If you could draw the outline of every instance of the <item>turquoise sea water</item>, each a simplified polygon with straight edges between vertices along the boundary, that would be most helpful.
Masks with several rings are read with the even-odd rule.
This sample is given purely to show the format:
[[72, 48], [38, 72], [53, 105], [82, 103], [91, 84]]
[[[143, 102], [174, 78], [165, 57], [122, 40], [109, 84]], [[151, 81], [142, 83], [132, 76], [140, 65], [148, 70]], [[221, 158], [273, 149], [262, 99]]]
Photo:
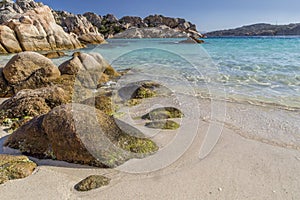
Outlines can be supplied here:
[[226, 98], [230, 100], [241, 100], [256, 104], [262, 104], [267, 103], [282, 106], [291, 109], [300, 108], [300, 37], [262, 37], [248, 38], [213, 38], [205, 39], [205, 44], [184, 44], [178, 43], [181, 39], [156, 39], [122, 40], [109, 40], [109, 44], [99, 46], [91, 48], [87, 51], [99, 52], [113, 64], [116, 68], [128, 68], [139, 69], [144, 73], [173, 82], [172, 84], [180, 83], [178, 89], [184, 91], [184, 87], [180, 88], [180, 84], [191, 84], [203, 96], [208, 95], [218, 97], [226, 95]]
[[[108, 40], [108, 44], [95, 46], [91, 46], [83, 51], [100, 53], [115, 67], [119, 69], [130, 68], [141, 73], [134, 79], [152, 79], [159, 80], [179, 91], [185, 92], [186, 88], [191, 86], [198, 95], [204, 97], [211, 96], [217, 98], [224, 98], [234, 101], [245, 101], [254, 104], [270, 104], [279, 106], [290, 109], [300, 109], [300, 37], [254, 37], [250, 38], [244, 37], [234, 38], [211, 38], [205, 39], [205, 44], [188, 44], [178, 43], [183, 39], [114, 39]], [[4, 65], [9, 59], [11, 56], [0, 56], [1, 64]], [[54, 61], [58, 65], [70, 57], [65, 57]], [[71, 56], [73, 52], [66, 52]]]

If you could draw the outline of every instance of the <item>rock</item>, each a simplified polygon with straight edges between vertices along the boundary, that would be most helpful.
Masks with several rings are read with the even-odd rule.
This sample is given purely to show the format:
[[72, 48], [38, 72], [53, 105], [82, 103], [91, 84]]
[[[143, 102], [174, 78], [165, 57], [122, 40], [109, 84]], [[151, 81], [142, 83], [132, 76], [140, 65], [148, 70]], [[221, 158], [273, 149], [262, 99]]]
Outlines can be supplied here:
[[[80, 104], [66, 104], [55, 108], [47, 114], [38, 117], [33, 119], [16, 130], [5, 142], [5, 146], [17, 149], [26, 154], [41, 158], [50, 158], [75, 163], [84, 164], [101, 167], [114, 167], [123, 163], [129, 159], [134, 158], [141, 158], [155, 152], [158, 148], [155, 143], [148, 139], [145, 139], [143, 134], [138, 130], [123, 122], [117, 120], [92, 107]], [[129, 136], [127, 133], [134, 134]]]
[[24, 178], [32, 174], [32, 173], [35, 169], [37, 166], [34, 162], [30, 161], [27, 156], [18, 156], [4, 155], [0, 155], [0, 184], [2, 184], [7, 181], [9, 180], [20, 179]]
[[141, 82], [137, 82], [129, 84], [128, 85], [123, 87], [118, 90], [118, 94], [122, 100], [127, 101], [134, 99], [139, 99], [150, 98], [156, 96], [157, 94], [155, 90], [157, 88], [161, 87], [161, 85], [157, 83], [150, 81], [139, 81]]
[[[105, 42], [103, 35], [98, 32], [98, 30], [85, 16], [81, 15], [74, 15], [74, 14], [63, 11], [53, 11], [54, 16], [56, 21], [60, 26], [64, 27], [64, 30], [69, 33], [73, 33], [77, 35], [79, 40], [84, 44], [100, 44]], [[91, 18], [91, 14], [87, 14], [87, 16]], [[95, 17], [95, 15], [92, 16]]]
[[6, 80], [3, 74], [3, 68], [0, 68], [0, 96], [1, 98], [6, 97], [12, 96], [14, 94], [13, 89]]
[[84, 44], [101, 44], [106, 43], [106, 42], [103, 36], [97, 33], [89, 33], [87, 34], [83, 34], [78, 37], [79, 41], [83, 43]]
[[15, 92], [19, 91], [23, 89], [34, 89], [46, 86], [53, 80], [57, 79], [60, 75], [58, 68], [53, 64], [51, 60], [45, 57], [40, 54], [33, 52], [23, 52], [14, 56], [6, 65], [3, 70], [3, 74], [7, 82], [13, 87]]
[[90, 98], [83, 101], [80, 103], [94, 107], [100, 110], [106, 114], [108, 115], [112, 115], [114, 114], [116, 110], [116, 106], [114, 104], [113, 106], [112, 98], [106, 95], [99, 95], [94, 98]]
[[9, 28], [10, 27], [4, 25], [0, 25], [0, 42], [4, 48], [6, 52], [4, 53], [12, 53], [21, 52], [22, 50], [13, 30]]
[[83, 16], [86, 17], [87, 20], [92, 23], [92, 25], [98, 28], [100, 28], [102, 24], [102, 22], [101, 24], [103, 18], [100, 16], [96, 14], [91, 12], [86, 12], [88, 13], [84, 13]]
[[57, 25], [49, 7], [33, 1], [20, 0], [15, 2], [17, 3], [7, 4], [4, 8], [4, 10], [0, 10], [0, 18], [2, 22], [0, 29], [0, 40], [2, 45], [6, 52], [0, 49], [2, 53], [11, 53], [23, 51], [32, 51], [53, 50], [74, 49], [83, 47], [76, 37], [66, 33], [64, 31], [59, 25]]
[[164, 121], [155, 121], [146, 123], [145, 126], [149, 128], [160, 129], [165, 129], [174, 130], [179, 128], [180, 126], [179, 124], [171, 120], [168, 120]]
[[110, 179], [104, 176], [98, 175], [92, 175], [88, 177], [81, 181], [73, 187], [78, 191], [88, 191], [94, 189], [95, 189], [108, 185], [110, 183]]
[[142, 18], [139, 17], [125, 16], [123, 17], [118, 21], [122, 24], [122, 25], [126, 27], [126, 29], [131, 28], [129, 27], [134, 27], [141, 28], [148, 27], [148, 25], [144, 22]]
[[4, 119], [7, 118], [15, 118], [22, 119], [29, 116], [32, 117], [37, 116], [48, 113], [52, 109], [57, 106], [64, 104], [70, 101], [71, 97], [67, 95], [65, 91], [61, 88], [55, 86], [51, 87], [42, 88], [34, 90], [26, 89], [19, 92], [11, 98], [3, 102], [0, 106], [0, 110], [2, 111], [2, 115], [0, 118]]
[[61, 74], [75, 75], [77, 80], [80, 82], [83, 87], [90, 88], [97, 88], [98, 85], [103, 83], [104, 82], [108, 81], [105, 75], [105, 74], [112, 78], [119, 76], [119, 75], [109, 64], [100, 54], [92, 54], [82, 53], [78, 52], [80, 53], [74, 54], [73, 58], [65, 62], [59, 66], [59, 71], [60, 69]]
[[194, 44], [198, 44], [196, 43], [200, 44], [205, 42], [204, 41], [196, 38], [190, 37], [185, 40], [179, 42], [179, 43]]
[[173, 118], [181, 118], [185, 115], [178, 109], [173, 107], [163, 107], [155, 109], [143, 116], [142, 115], [142, 119], [155, 120], [159, 120]]
[[188, 37], [188, 34], [174, 29], [168, 27], [168, 26], [163, 25], [158, 27], [140, 28], [130, 28], [125, 31], [118, 34], [114, 35], [114, 38], [183, 38]]
[[43, 54], [44, 56], [50, 59], [53, 59], [63, 57], [67, 55], [63, 52], [59, 51], [53, 51], [55, 52], [50, 52]]

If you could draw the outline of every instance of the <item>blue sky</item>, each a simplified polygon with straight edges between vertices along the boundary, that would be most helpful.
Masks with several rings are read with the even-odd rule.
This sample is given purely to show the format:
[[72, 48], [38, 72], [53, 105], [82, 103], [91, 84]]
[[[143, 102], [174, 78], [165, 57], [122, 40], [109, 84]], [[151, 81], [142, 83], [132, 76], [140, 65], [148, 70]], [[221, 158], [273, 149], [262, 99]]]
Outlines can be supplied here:
[[144, 17], [151, 14], [162, 14], [167, 16], [184, 18], [196, 24], [199, 31], [208, 31], [231, 28], [249, 24], [263, 22], [275, 24], [282, 24], [300, 22], [300, 11], [299, 13], [300, 4], [300, 0], [188, 0], [190, 1], [182, 0], [106, 0], [36, 0], [48, 5], [57, 10], [64, 10], [75, 13], [82, 13], [90, 11], [103, 15], [109, 13], [115, 14], [119, 18], [126, 15], [139, 16]]

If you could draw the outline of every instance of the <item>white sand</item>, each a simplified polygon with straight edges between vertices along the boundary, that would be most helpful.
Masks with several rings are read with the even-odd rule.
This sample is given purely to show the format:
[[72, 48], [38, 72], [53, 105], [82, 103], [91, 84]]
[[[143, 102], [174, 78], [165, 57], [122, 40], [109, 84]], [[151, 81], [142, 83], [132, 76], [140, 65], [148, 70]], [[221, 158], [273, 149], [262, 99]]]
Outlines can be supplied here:
[[[148, 200], [159, 199], [185, 199], [189, 200], [200, 199], [231, 199], [229, 200], [240, 199], [266, 200], [269, 199], [300, 199], [300, 151], [284, 148], [274, 145], [266, 144], [267, 142], [256, 139], [247, 139], [234, 129], [224, 128], [223, 132], [219, 141], [211, 153], [203, 160], [199, 160], [199, 150], [206, 132], [209, 126], [208, 122], [201, 121], [197, 136], [192, 145], [178, 161], [163, 169], [155, 172], [144, 174], [130, 174], [118, 171], [114, 169], [98, 169], [68, 164], [61, 162], [39, 161], [39, 166], [35, 173], [25, 179], [10, 181], [0, 186], [0, 199], [6, 200], [37, 199], [49, 199], [53, 200], [62, 199], [102, 199], [113, 200], [118, 199], [123, 200], [144, 199]], [[110, 177], [112, 180], [109, 186], [91, 191], [87, 192], [78, 192], [73, 189], [74, 185], [84, 178], [93, 174], [101, 174]], [[164, 137], [157, 136], [156, 139], [164, 141]], [[166, 132], [166, 138], [170, 139], [170, 133]], [[2, 131], [0, 137], [2, 137], [7, 134]]]
[[[300, 199], [300, 152], [295, 150], [290, 150], [242, 138], [231, 130], [225, 129], [217, 145], [211, 154], [205, 159], [201, 161], [198, 159], [199, 147], [202, 138], [197, 138], [191, 148], [175, 163], [163, 170], [148, 174], [136, 175], [128, 174], [120, 172], [114, 170], [74, 168], [64, 167], [40, 166], [34, 174], [27, 178], [8, 182], [0, 186], [1, 199], [104, 199], [202, 199]], [[110, 186], [92, 191], [82, 193], [74, 191], [73, 186], [82, 179], [91, 174], [104, 174], [113, 179]], [[207, 128], [207, 123], [202, 129]]]

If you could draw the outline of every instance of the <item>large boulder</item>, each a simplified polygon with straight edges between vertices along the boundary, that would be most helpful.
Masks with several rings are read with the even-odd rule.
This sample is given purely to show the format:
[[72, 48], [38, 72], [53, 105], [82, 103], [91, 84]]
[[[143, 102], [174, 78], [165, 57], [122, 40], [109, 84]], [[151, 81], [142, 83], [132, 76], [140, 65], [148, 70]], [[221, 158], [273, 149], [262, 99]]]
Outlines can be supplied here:
[[57, 67], [53, 64], [51, 60], [47, 58], [40, 54], [33, 52], [23, 52], [14, 56], [6, 65], [3, 70], [3, 74], [7, 82], [14, 88], [15, 92], [19, 91], [23, 89], [33, 89], [42, 87], [48, 85], [51, 81], [56, 79], [60, 76], [60, 72]]
[[30, 161], [27, 156], [18, 156], [4, 155], [0, 155], [0, 184], [2, 184], [7, 181], [9, 180], [18, 179], [24, 178], [32, 174], [33, 170], [34, 171], [37, 166], [34, 162]]
[[0, 109], [2, 112], [0, 118], [4, 119], [7, 118], [16, 118], [21, 119], [25, 117], [32, 117], [37, 116], [48, 113], [52, 109], [57, 106], [64, 104], [70, 101], [71, 99], [64, 90], [58, 87], [55, 86], [51, 87], [42, 88], [34, 90], [26, 89], [19, 92], [11, 98], [5, 101], [0, 105]]
[[16, 3], [12, 2], [6, 3], [0, 11], [0, 21], [2, 24], [0, 28], [0, 40], [1, 42], [0, 53], [11, 53], [23, 51], [30, 51], [53, 50], [71, 49], [82, 48], [83, 46], [75, 36], [65, 33], [61, 26], [57, 25], [49, 7], [31, 0], [18, 0]]
[[155, 143], [148, 139], [145, 139], [143, 134], [136, 129], [122, 122], [116, 120], [97, 109], [80, 104], [67, 104], [55, 108], [47, 114], [33, 119], [15, 131], [5, 142], [5, 146], [17, 149], [26, 154], [41, 158], [50, 158], [75, 163], [84, 164], [102, 167], [114, 167], [123, 163], [127, 160], [133, 158], [141, 158], [155, 152], [158, 148]]
[[6, 53], [12, 53], [21, 52], [22, 50], [21, 46], [20, 46], [19, 42], [16, 37], [15, 32], [7, 26], [3, 25], [0, 25], [0, 42], [5, 48]]
[[75, 75], [77, 80], [80, 82], [83, 87], [90, 88], [97, 88], [98, 85], [104, 82], [108, 82], [107, 76], [109, 76], [109, 78], [113, 78], [119, 76], [119, 75], [109, 64], [100, 54], [91, 54], [83, 53], [79, 52], [74, 54], [72, 59], [69, 60], [60, 65], [59, 68], [61, 74]]

